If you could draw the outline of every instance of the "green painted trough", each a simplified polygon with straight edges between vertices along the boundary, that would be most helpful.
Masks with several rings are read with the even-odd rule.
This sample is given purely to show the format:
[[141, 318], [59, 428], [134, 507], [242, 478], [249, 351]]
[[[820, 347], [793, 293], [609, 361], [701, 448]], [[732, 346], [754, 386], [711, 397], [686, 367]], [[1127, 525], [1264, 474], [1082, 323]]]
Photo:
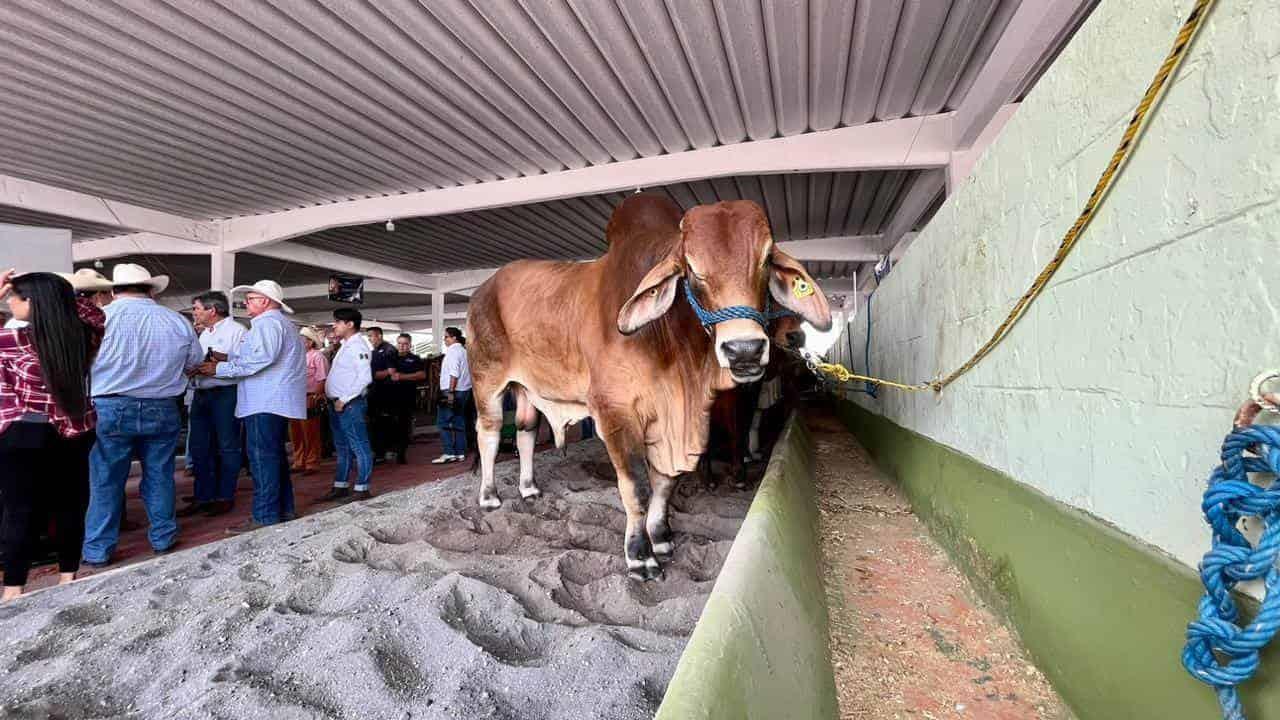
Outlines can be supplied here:
[[828, 647], [828, 615], [819, 562], [818, 517], [814, 495], [812, 443], [804, 424], [793, 415], [779, 440], [757, 494], [722, 568], [694, 632], [682, 656], [656, 717], [660, 720], [779, 720], [785, 718], [825, 719], [838, 717], [834, 678]]

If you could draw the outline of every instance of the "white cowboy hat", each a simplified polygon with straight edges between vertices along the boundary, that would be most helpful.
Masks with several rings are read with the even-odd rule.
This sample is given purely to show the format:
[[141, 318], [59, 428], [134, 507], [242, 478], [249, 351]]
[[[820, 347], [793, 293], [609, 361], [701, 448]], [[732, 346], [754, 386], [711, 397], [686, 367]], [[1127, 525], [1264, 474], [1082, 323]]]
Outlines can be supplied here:
[[157, 295], [162, 292], [169, 286], [169, 277], [165, 275], [152, 276], [148, 270], [140, 265], [128, 263], [114, 265], [111, 284], [114, 289], [123, 286], [137, 285], [150, 286]]
[[276, 282], [269, 280], [261, 280], [251, 285], [236, 286], [230, 291], [233, 295], [239, 293], [254, 293], [262, 295], [280, 304], [283, 312], [291, 314], [294, 312], [284, 301], [284, 292], [282, 287]]
[[324, 338], [318, 330], [312, 327], [302, 327], [300, 331], [300, 335], [311, 340], [315, 345], [317, 349], [324, 348]]
[[89, 292], [110, 291], [113, 286], [111, 281], [96, 271], [90, 268], [83, 268], [72, 273], [56, 273], [71, 284], [75, 292]]

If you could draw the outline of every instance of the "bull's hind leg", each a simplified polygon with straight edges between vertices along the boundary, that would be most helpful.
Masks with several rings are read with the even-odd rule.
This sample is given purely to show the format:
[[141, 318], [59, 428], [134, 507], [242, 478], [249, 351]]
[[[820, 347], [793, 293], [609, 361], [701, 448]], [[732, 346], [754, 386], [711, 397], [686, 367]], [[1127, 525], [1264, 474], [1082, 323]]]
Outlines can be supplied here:
[[650, 466], [648, 472], [651, 491], [646, 520], [646, 529], [654, 555], [660, 558], [670, 557], [675, 552], [668, 517], [669, 501], [678, 481], [678, 477], [672, 477], [660, 473]]
[[478, 452], [481, 464], [481, 479], [479, 495], [479, 506], [488, 509], [500, 508], [501, 501], [496, 490], [494, 467], [498, 450], [503, 419], [502, 402], [502, 391], [481, 393], [478, 388], [474, 396], [477, 407], [477, 438]]
[[522, 498], [528, 499], [541, 495], [533, 478], [534, 451], [540, 420], [539, 413], [529, 400], [527, 391], [521, 386], [515, 384], [513, 388], [516, 395], [516, 404], [517, 448], [520, 467], [519, 488]]

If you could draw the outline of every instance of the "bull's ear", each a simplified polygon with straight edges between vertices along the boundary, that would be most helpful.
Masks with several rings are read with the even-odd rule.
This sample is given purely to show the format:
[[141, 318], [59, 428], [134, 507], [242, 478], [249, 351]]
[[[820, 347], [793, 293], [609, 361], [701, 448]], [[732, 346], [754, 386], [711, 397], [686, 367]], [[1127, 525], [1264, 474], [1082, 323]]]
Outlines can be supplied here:
[[828, 331], [832, 325], [831, 312], [825, 295], [806, 271], [801, 263], [775, 247], [772, 251], [770, 265], [769, 290], [774, 301], [799, 315], [820, 331]]
[[630, 335], [662, 315], [670, 308], [675, 300], [678, 283], [681, 276], [681, 266], [670, 258], [666, 258], [646, 274], [633, 294], [622, 307], [618, 316], [618, 331], [624, 335]]

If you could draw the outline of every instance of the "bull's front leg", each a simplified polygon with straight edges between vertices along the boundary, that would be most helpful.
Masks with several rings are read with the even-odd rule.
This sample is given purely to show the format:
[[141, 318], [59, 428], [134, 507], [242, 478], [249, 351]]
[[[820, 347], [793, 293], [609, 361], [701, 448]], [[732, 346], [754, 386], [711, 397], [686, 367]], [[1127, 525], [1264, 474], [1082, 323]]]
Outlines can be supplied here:
[[650, 465], [648, 474], [651, 491], [646, 518], [646, 529], [654, 555], [659, 558], [670, 558], [674, 551], [673, 539], [669, 524], [669, 502], [679, 478], [661, 474]]
[[649, 580], [660, 576], [659, 563], [655, 557], [646, 528], [646, 508], [640, 490], [638, 474], [643, 473], [643, 461], [631, 462], [633, 455], [621, 447], [616, 435], [602, 435], [617, 476], [617, 482], [626, 518], [626, 528], [624, 538], [624, 552], [630, 577], [639, 580]]

